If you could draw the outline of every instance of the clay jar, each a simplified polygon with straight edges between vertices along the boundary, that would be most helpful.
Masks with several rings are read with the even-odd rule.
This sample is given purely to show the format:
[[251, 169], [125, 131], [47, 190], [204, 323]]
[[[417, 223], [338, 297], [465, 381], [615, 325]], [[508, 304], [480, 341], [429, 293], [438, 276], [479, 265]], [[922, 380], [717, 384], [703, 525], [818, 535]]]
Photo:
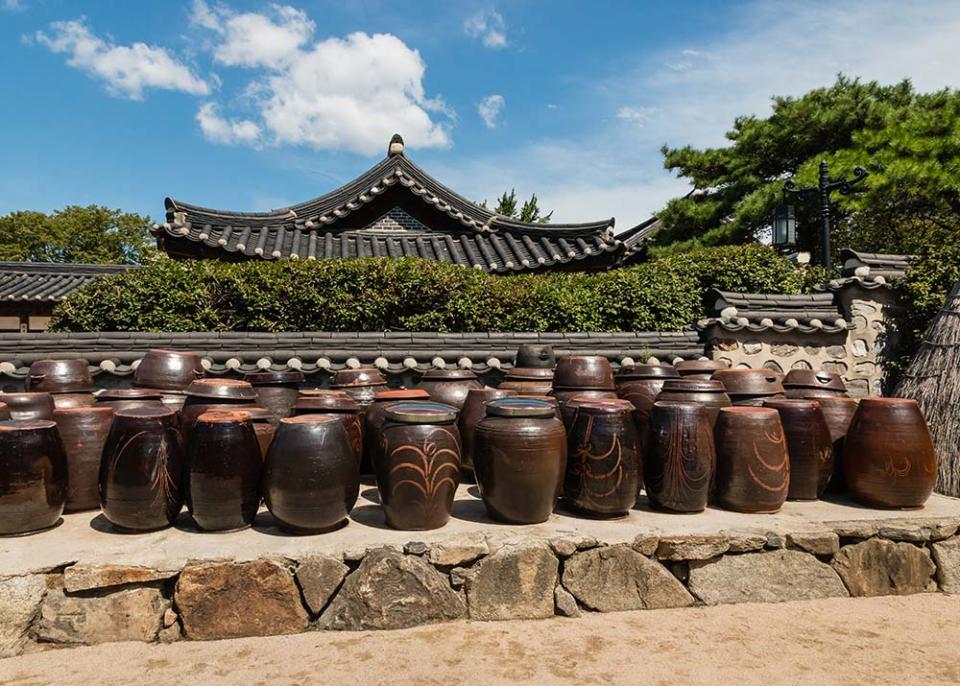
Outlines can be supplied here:
[[648, 446], [643, 458], [643, 471], [646, 494], [652, 507], [663, 510], [690, 513], [704, 511], [708, 501], [710, 485], [716, 461], [714, 440], [713, 423], [707, 408], [699, 403], [659, 401], [654, 403], [649, 420]]
[[187, 448], [187, 466], [185, 484], [186, 505], [198, 528], [207, 531], [230, 531], [249, 527], [253, 522], [260, 503], [259, 484], [263, 460], [253, 425], [248, 414], [241, 411], [234, 412], [214, 411], [200, 415], [194, 425], [190, 442]]
[[98, 480], [100, 463], [103, 450], [113, 419], [113, 409], [109, 407], [82, 407], [55, 410], [53, 415], [67, 460], [68, 472], [68, 488], [65, 511], [69, 512], [94, 509], [99, 508]]
[[679, 378], [679, 373], [672, 366], [654, 365], [635, 365], [620, 368], [615, 376], [615, 380], [618, 397], [630, 402], [635, 409], [634, 416], [642, 441], [646, 431], [648, 419], [654, 403], [657, 397], [662, 390], [665, 381], [670, 378]]
[[554, 374], [553, 369], [543, 368], [531, 368], [513, 367], [505, 376], [503, 381], [497, 388], [513, 391], [521, 394], [540, 395], [548, 394], [552, 390]]
[[500, 388], [489, 388], [485, 387], [478, 389], [469, 389], [463, 406], [458, 418], [458, 427], [462, 443], [462, 469], [467, 470], [472, 470], [475, 441], [476, 426], [486, 414], [485, 403], [498, 399], [517, 395], [516, 391]]
[[25, 381], [25, 390], [54, 393], [92, 393], [95, 388], [87, 361], [81, 359], [63, 360], [46, 359], [37, 361], [31, 364], [28, 375]]
[[387, 381], [378, 368], [358, 368], [356, 369], [345, 369], [337, 371], [332, 378], [331, 387], [336, 390], [341, 390], [360, 404], [363, 409], [372, 402], [377, 392], [388, 389]]
[[96, 396], [95, 407], [107, 407], [116, 412], [138, 407], [149, 407], [160, 408], [164, 407], [161, 392], [157, 390], [134, 388], [128, 389], [112, 389], [104, 390]]
[[562, 423], [555, 415], [555, 409], [549, 402], [514, 398], [490, 401], [486, 406], [486, 415], [476, 426], [474, 469], [482, 499], [490, 516], [501, 521], [518, 524], [531, 524], [546, 521], [552, 512], [562, 485], [567, 456], [566, 433]]
[[711, 378], [722, 382], [734, 406], [751, 406], [760, 407], [767, 400], [785, 397], [780, 374], [772, 370], [761, 369], [736, 368], [715, 371]]
[[678, 379], [665, 379], [663, 388], [655, 401], [674, 402], [692, 402], [702, 404], [706, 409], [712, 425], [715, 428], [720, 408], [731, 406], [731, 401], [723, 385], [720, 381], [707, 380], [695, 378], [682, 378]]
[[515, 360], [516, 367], [527, 368], [553, 369], [556, 363], [556, 358], [552, 347], [548, 345], [530, 344], [520, 344]]
[[576, 388], [568, 389], [554, 388], [550, 395], [555, 398], [562, 409], [569, 400], [576, 396], [586, 399], [601, 400], [610, 400], [617, 399], [617, 393], [613, 390], [604, 390], [582, 389]]
[[67, 461], [54, 422], [49, 420], [10, 420], [0, 422], [0, 536], [23, 535], [51, 528], [60, 522], [67, 495], [68, 479]]
[[787, 373], [783, 380], [786, 397], [800, 399], [806, 398], [837, 397], [848, 397], [847, 389], [839, 374], [820, 370], [795, 369]]
[[424, 401], [429, 400], [429, 394], [423, 389], [397, 389], [381, 391], [377, 393], [372, 404], [368, 408], [364, 416], [364, 435], [365, 439], [363, 445], [364, 457], [363, 455], [364, 464], [376, 465], [375, 457], [380, 445], [380, 435], [382, 426], [385, 420], [385, 410], [392, 405], [402, 401]]
[[615, 388], [612, 368], [607, 358], [603, 356], [591, 355], [572, 355], [561, 357], [558, 361], [554, 375], [554, 386], [558, 389], [575, 389], [614, 390]]
[[927, 425], [915, 400], [896, 398], [862, 398], [844, 439], [843, 452], [843, 468], [847, 486], [855, 498], [861, 503], [874, 507], [894, 509], [921, 508], [933, 491], [937, 475], [937, 459]]
[[182, 480], [185, 460], [181, 436], [176, 427], [176, 412], [167, 408], [154, 408], [140, 407], [114, 413], [114, 419], [105, 444], [99, 472], [99, 488], [101, 508], [106, 519], [119, 529], [131, 531], [147, 531], [169, 526], [176, 518], [182, 506]]
[[259, 405], [271, 411], [272, 417], [271, 423], [276, 426], [281, 418], [291, 416], [293, 405], [298, 398], [300, 384], [304, 382], [304, 374], [298, 370], [286, 370], [284, 371], [268, 371], [249, 373], [244, 376], [244, 380], [250, 383], [257, 393]]
[[342, 421], [335, 414], [295, 416], [281, 420], [263, 466], [261, 489], [266, 505], [281, 528], [296, 533], [318, 533], [328, 531], [344, 524], [359, 495], [359, 464]]
[[717, 464], [715, 497], [719, 505], [725, 509], [749, 513], [773, 513], [779, 511], [788, 496], [790, 479], [790, 465], [786, 441], [778, 412], [770, 408], [741, 406], [721, 408], [715, 431]]
[[193, 426], [199, 416], [209, 410], [232, 410], [257, 406], [257, 393], [249, 382], [227, 379], [202, 379], [191, 383], [186, 392], [186, 400], [180, 414], [180, 426], [185, 441], [189, 443]]
[[[358, 466], [363, 458], [364, 442], [364, 437], [360, 405], [351, 396], [331, 394], [302, 396], [295, 403], [293, 410], [294, 416], [330, 414], [336, 417], [344, 426], [349, 438], [349, 443], [355, 454]], [[369, 469], [365, 464], [363, 470], [368, 473]]]
[[427, 391], [432, 401], [452, 406], [458, 410], [462, 409], [469, 390], [483, 388], [483, 385], [472, 371], [464, 369], [432, 369], [424, 372], [417, 387]]
[[461, 457], [460, 436], [456, 425], [457, 413], [454, 408], [439, 403], [406, 401], [394, 404], [386, 409], [375, 469], [381, 502], [389, 527], [402, 530], [426, 530], [440, 528], [448, 521], [459, 481]]
[[240, 411], [249, 417], [253, 426], [261, 453], [261, 458], [265, 458], [267, 451], [275, 433], [275, 427], [273, 423], [274, 415], [269, 409], [261, 407], [244, 407]]
[[55, 408], [52, 395], [45, 392], [18, 392], [14, 393], [0, 393], [0, 399], [7, 407], [12, 420], [51, 420]]
[[596, 400], [579, 403], [574, 411], [568, 434], [568, 454], [563, 493], [564, 504], [574, 511], [588, 516], [602, 518], [625, 516], [635, 502], [639, 488], [640, 468], [639, 440], [633, 414], [634, 407], [629, 401], [619, 400]]
[[852, 398], [840, 397], [822, 398], [816, 399], [825, 417], [833, 444], [833, 475], [828, 485], [828, 492], [838, 492], [846, 490], [846, 484], [842, 466], [843, 444], [851, 422], [858, 405], [858, 401]]
[[174, 391], [187, 389], [192, 382], [201, 378], [205, 375], [200, 356], [195, 353], [156, 349], [150, 349], [142, 358], [134, 373], [134, 386]]
[[681, 377], [686, 379], [703, 380], [709, 380], [716, 371], [730, 368], [729, 362], [718, 360], [683, 360], [675, 365], [676, 370]]
[[833, 445], [825, 418], [819, 405], [814, 400], [792, 399], [769, 400], [763, 405], [778, 411], [787, 442], [790, 464], [790, 483], [787, 500], [816, 500], [823, 494], [833, 473]]

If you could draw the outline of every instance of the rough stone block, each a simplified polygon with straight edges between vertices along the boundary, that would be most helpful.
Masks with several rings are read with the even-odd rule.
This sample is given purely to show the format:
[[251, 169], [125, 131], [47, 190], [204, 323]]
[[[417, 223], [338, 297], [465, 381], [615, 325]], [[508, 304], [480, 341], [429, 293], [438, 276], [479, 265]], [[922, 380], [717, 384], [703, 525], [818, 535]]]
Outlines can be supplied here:
[[652, 556], [657, 551], [659, 544], [659, 536], [648, 534], [640, 534], [633, 539], [632, 548], [638, 552], [648, 557]]
[[64, 571], [64, 588], [68, 593], [131, 584], [141, 584], [171, 578], [177, 575], [179, 569], [165, 570], [160, 570], [148, 567], [124, 565], [101, 565], [78, 564], [67, 567]]
[[732, 553], [742, 553], [762, 550], [766, 545], [768, 539], [766, 535], [757, 533], [758, 534], [731, 534], [729, 537], [729, 548], [727, 552]]
[[480, 537], [461, 540], [454, 540], [431, 544], [428, 556], [429, 561], [435, 565], [449, 567], [458, 566], [470, 563], [489, 553], [490, 549], [485, 538]]
[[694, 535], [675, 537], [661, 538], [656, 551], [656, 557], [662, 560], [678, 561], [683, 560], [705, 560], [721, 555], [729, 550], [730, 544], [728, 537], [719, 535]]
[[339, 559], [326, 555], [317, 554], [306, 557], [300, 560], [296, 571], [296, 580], [300, 587], [305, 603], [312, 614], [317, 615], [322, 611], [347, 575], [349, 568]]
[[44, 575], [25, 575], [0, 580], [0, 658], [10, 657], [19, 654], [27, 643], [30, 627], [38, 613], [46, 591], [46, 583]]
[[47, 642], [67, 644], [94, 644], [118, 641], [154, 641], [162, 627], [163, 614], [171, 605], [157, 588], [133, 588], [96, 596], [70, 596], [60, 589], [53, 589], [48, 592], [42, 604], [38, 635], [39, 639]]
[[561, 586], [557, 585], [554, 590], [554, 597], [556, 609], [556, 613], [561, 616], [568, 617], [579, 617], [581, 612], [575, 598], [566, 590]]
[[787, 539], [787, 543], [791, 546], [815, 555], [834, 555], [839, 549], [839, 538], [837, 534], [831, 531], [825, 531], [821, 532], [799, 533], [788, 534]]
[[937, 567], [937, 580], [942, 591], [951, 594], [960, 594], [960, 537], [955, 537], [950, 539], [932, 544], [932, 555]]
[[837, 574], [828, 565], [821, 562], [811, 555], [794, 550], [779, 549], [772, 552], [750, 553], [742, 555], [727, 555], [715, 561], [695, 561], [690, 563], [688, 586], [692, 594], [708, 605], [747, 602], [777, 602], [848, 596], [847, 591]]
[[244, 563], [226, 562], [189, 564], [183, 569], [177, 582], [175, 598], [186, 637], [201, 640], [296, 633], [307, 628], [308, 618], [292, 573], [286, 566], [272, 560], [259, 560]]
[[693, 599], [680, 582], [663, 565], [646, 557], [627, 545], [616, 545], [582, 552], [566, 561], [563, 576], [563, 585], [585, 606], [602, 612], [683, 607], [693, 604]]
[[927, 550], [905, 542], [899, 543], [877, 538], [873, 538], [863, 542], [844, 546], [835, 556], [832, 564], [853, 596], [903, 595], [935, 591], [937, 587], [933, 578], [936, 568]]
[[771, 346], [771, 353], [777, 357], [790, 357], [798, 352], [799, 348], [798, 346], [789, 344], [775, 344]]
[[369, 550], [358, 569], [347, 577], [340, 590], [320, 617], [319, 624], [321, 628], [337, 630], [395, 629], [461, 618], [466, 610], [462, 597], [450, 587], [446, 577], [420, 557], [402, 554], [389, 548]]
[[480, 561], [466, 578], [466, 592], [470, 618], [484, 620], [498, 620], [532, 618], [546, 618], [554, 615], [554, 589], [557, 583], [559, 562], [547, 545], [508, 545]]
[[868, 539], [876, 535], [879, 527], [878, 523], [874, 521], [849, 521], [838, 523], [833, 526], [834, 531], [840, 538]]

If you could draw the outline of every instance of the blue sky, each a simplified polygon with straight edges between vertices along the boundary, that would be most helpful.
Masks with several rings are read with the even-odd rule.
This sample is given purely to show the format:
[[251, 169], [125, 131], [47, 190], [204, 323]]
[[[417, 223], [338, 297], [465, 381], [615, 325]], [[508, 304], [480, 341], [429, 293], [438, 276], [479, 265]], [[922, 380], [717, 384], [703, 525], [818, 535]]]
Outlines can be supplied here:
[[507, 187], [539, 195], [556, 220], [577, 221], [615, 216], [620, 231], [644, 219], [687, 187], [661, 168], [660, 145], [718, 145], [736, 115], [767, 112], [771, 94], [797, 94], [832, 81], [837, 71], [892, 82], [910, 76], [921, 89], [956, 87], [960, 76], [960, 2], [645, 2], [380, 2], [158, 0], [154, 2], [55, 0], [0, 0], [0, 83], [6, 104], [0, 111], [0, 212], [96, 203], [162, 218], [164, 196], [228, 210], [264, 210], [298, 202], [333, 189], [380, 159], [394, 130], [405, 136], [409, 156], [451, 187], [476, 200], [492, 199]]

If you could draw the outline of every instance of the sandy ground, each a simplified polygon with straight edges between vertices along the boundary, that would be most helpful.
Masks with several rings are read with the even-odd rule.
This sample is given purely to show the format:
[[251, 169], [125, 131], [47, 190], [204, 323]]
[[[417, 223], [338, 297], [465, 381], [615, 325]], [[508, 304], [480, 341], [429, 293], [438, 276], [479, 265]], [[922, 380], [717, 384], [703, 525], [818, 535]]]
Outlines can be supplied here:
[[935, 594], [871, 599], [838, 599], [789, 603], [621, 613], [539, 621], [449, 623], [401, 631], [350, 633], [319, 632], [291, 636], [157, 645], [128, 643], [45, 651], [0, 661], [0, 683], [5, 685], [136, 684], [270, 685], [315, 683], [388, 684], [645, 684], [727, 684], [772, 686], [778, 684], [960, 684], [960, 598]]

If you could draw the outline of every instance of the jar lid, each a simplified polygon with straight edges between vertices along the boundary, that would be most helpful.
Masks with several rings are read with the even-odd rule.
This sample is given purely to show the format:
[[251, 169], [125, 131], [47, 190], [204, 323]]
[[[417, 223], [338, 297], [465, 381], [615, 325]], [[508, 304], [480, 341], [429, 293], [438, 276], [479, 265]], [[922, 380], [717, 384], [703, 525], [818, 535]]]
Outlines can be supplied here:
[[614, 374], [616, 381], [625, 381], [635, 379], [645, 380], [649, 379], [670, 378], [677, 378], [681, 375], [674, 366], [647, 364], [621, 366]]
[[274, 414], [266, 408], [260, 407], [241, 407], [235, 410], [223, 409], [209, 409], [202, 413], [200, 417], [208, 416], [225, 415], [235, 416], [240, 415], [255, 422], [259, 422], [272, 419]]
[[318, 395], [302, 396], [297, 399], [293, 406], [294, 410], [299, 413], [346, 412], [360, 412], [360, 407], [355, 400], [346, 395], [340, 395], [330, 394], [328, 395]]
[[618, 399], [604, 399], [586, 398], [580, 399], [576, 396], [567, 402], [568, 407], [575, 407], [580, 411], [587, 412], [591, 414], [609, 414], [632, 413], [636, 407], [629, 401]]
[[394, 389], [377, 392], [374, 397], [374, 401], [391, 401], [414, 400], [428, 400], [429, 394], [425, 389]]
[[254, 385], [288, 384], [295, 383], [302, 383], [305, 379], [303, 372], [298, 370], [285, 370], [281, 371], [270, 371], [252, 372], [244, 374], [244, 380]]
[[444, 380], [455, 379], [459, 380], [466, 379], [478, 379], [477, 375], [469, 369], [431, 369], [424, 372], [421, 377], [422, 380]]
[[456, 420], [458, 412], [455, 408], [445, 404], [434, 402], [414, 402], [409, 401], [396, 403], [385, 410], [386, 418], [395, 422], [411, 424], [423, 424], [446, 423]]
[[721, 381], [715, 380], [677, 378], [672, 378], [665, 380], [662, 391], [697, 392], [709, 392], [726, 393], [725, 385]]
[[334, 373], [331, 384], [333, 388], [342, 388], [386, 385], [386, 379], [378, 368], [357, 368], [355, 369], [346, 369], [340, 370]]
[[258, 397], [250, 382], [228, 379], [201, 379], [191, 382], [187, 389], [186, 395], [196, 397], [218, 399], [254, 400]]
[[548, 368], [514, 367], [506, 372], [505, 378], [510, 379], [539, 380], [552, 380], [554, 377], [554, 371], [552, 367]]
[[20, 431], [43, 430], [51, 429], [56, 427], [56, 422], [51, 420], [35, 419], [27, 420], [8, 420], [0, 421], [0, 431]]
[[556, 409], [554, 405], [544, 400], [512, 397], [491, 401], [484, 404], [488, 415], [508, 417], [555, 417]]
[[135, 400], [160, 400], [163, 394], [160, 390], [143, 388], [128, 388], [124, 389], [106, 389], [95, 395], [97, 402], [106, 401]]
[[177, 412], [166, 407], [161, 408], [155, 407], [144, 407], [140, 406], [114, 412], [114, 417], [122, 417], [138, 419], [164, 419], [176, 416]]

